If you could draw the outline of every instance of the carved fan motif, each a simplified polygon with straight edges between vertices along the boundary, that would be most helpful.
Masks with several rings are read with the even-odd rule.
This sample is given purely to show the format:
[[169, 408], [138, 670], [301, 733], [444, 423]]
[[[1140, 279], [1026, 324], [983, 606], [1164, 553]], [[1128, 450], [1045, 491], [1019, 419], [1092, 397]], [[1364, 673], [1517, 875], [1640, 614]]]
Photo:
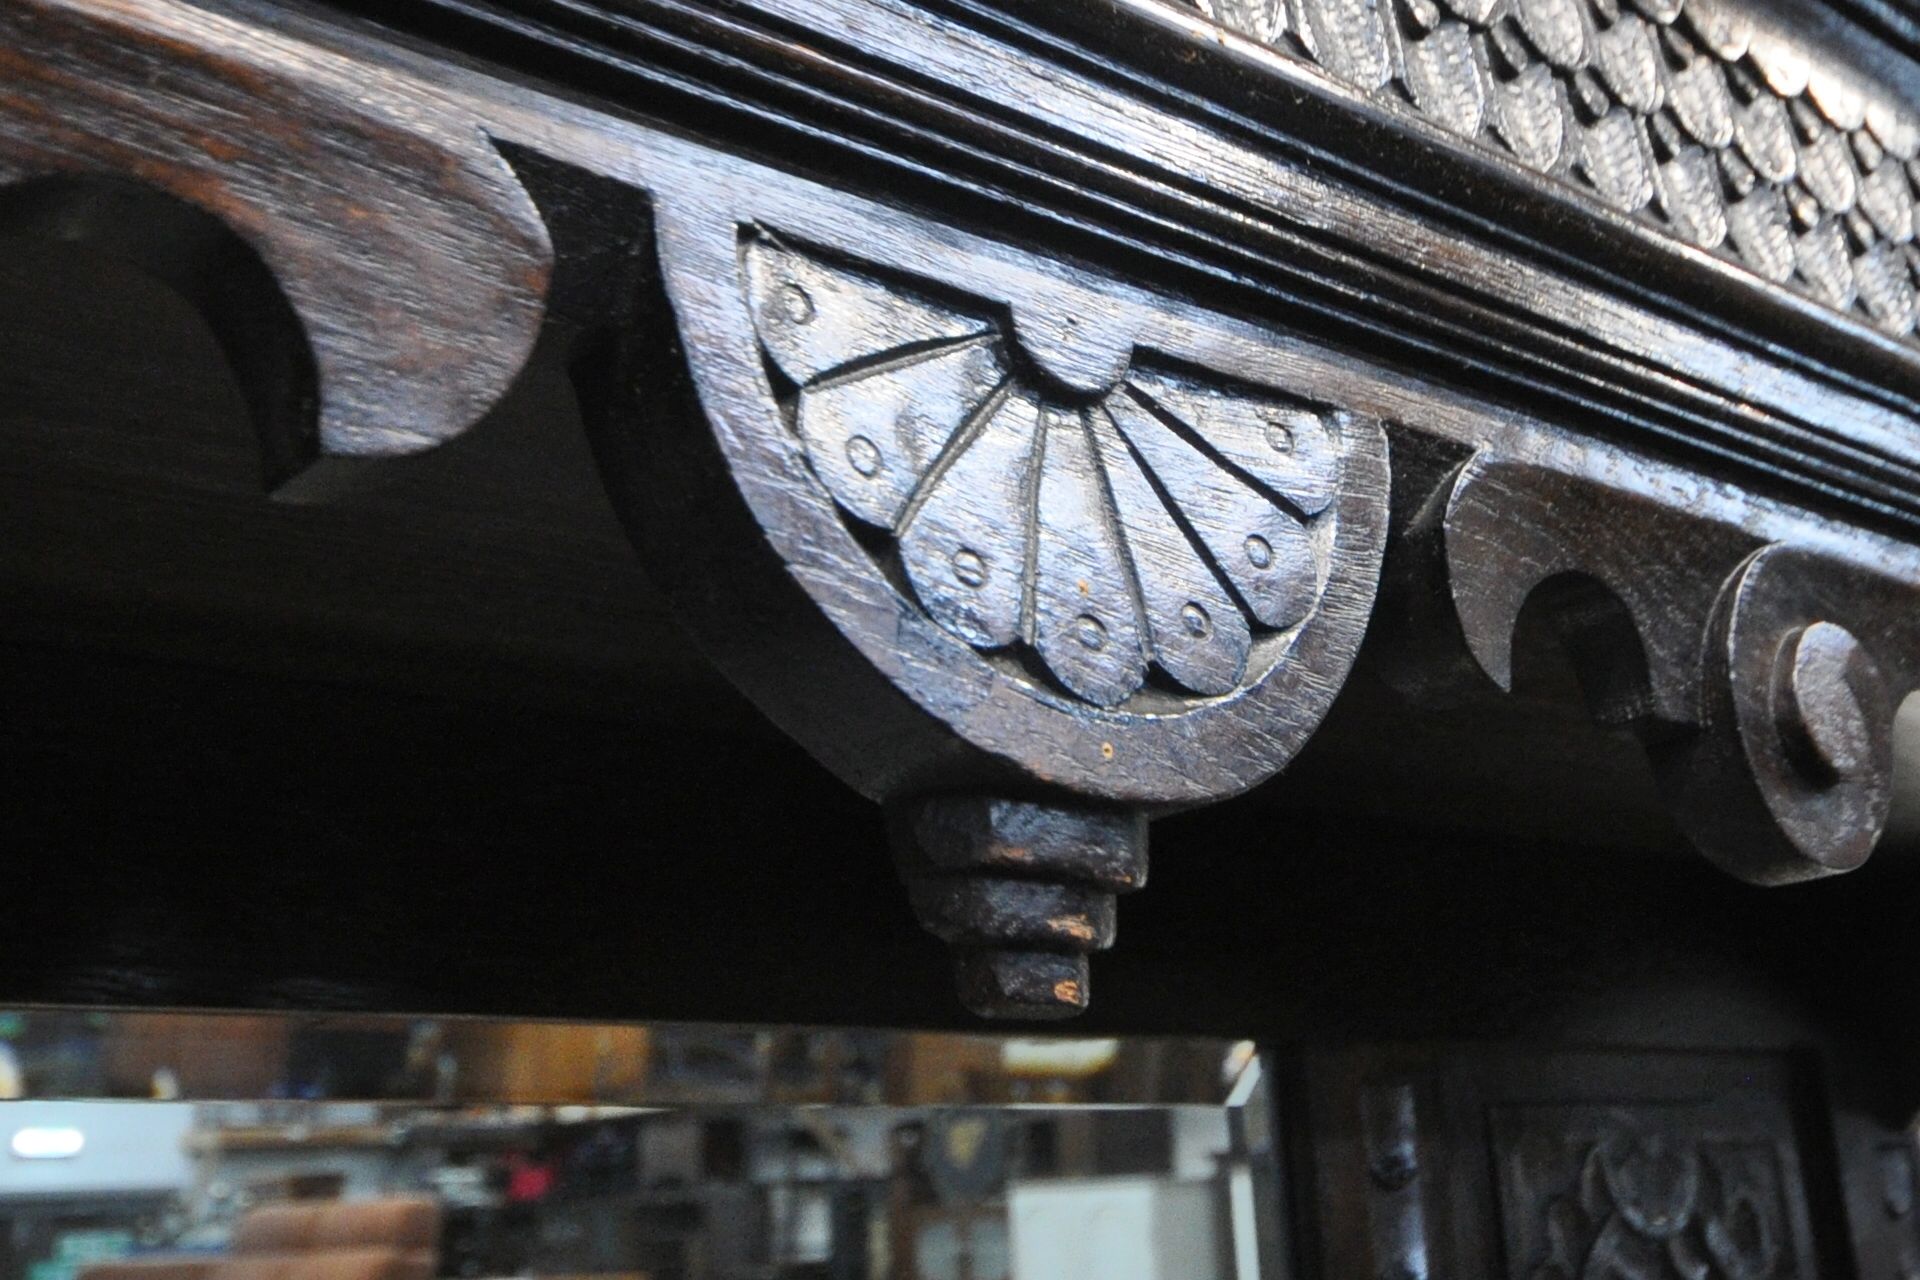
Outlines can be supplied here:
[[819, 480], [849, 517], [886, 533], [915, 600], [937, 624], [983, 652], [1026, 647], [1068, 691], [1097, 706], [1115, 706], [1142, 689], [1154, 667], [1183, 689], [1206, 696], [1230, 693], [1246, 681], [1257, 635], [1293, 629], [1313, 612], [1324, 586], [1324, 552], [1313, 531], [1339, 490], [1342, 458], [1338, 424], [1310, 405], [1205, 375], [1131, 367], [1096, 385], [1055, 376], [993, 315], [944, 304], [756, 234], [745, 249], [752, 318], [768, 359], [794, 388], [789, 419]]

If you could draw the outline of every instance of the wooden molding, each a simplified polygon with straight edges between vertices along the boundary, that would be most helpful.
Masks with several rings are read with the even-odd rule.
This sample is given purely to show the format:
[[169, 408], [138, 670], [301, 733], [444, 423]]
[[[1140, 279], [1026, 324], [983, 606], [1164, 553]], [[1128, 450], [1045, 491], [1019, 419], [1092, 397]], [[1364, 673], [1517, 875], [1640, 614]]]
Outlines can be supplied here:
[[[1113, 898], [1145, 881], [1146, 818], [1257, 787], [1294, 760], [1343, 688], [1370, 632], [1414, 691], [1510, 677], [1513, 627], [1530, 605], [1554, 615], [1601, 719], [1640, 733], [1681, 822], [1709, 857], [1746, 879], [1775, 884], [1858, 867], [1887, 821], [1892, 710], [1920, 678], [1920, 552], [1893, 532], [1920, 522], [1920, 353], [1907, 338], [1913, 302], [1873, 294], [1912, 236], [1907, 180], [1908, 118], [1844, 80], [1785, 69], [1683, 5], [1605, 12], [1580, 0], [1506, 0], [1509, 9], [1369, 8], [1304, 0], [1285, 11], [1209, 0], [1260, 46], [1194, 24], [1168, 72], [1141, 36], [1177, 20], [1145, 0], [1113, 9], [1111, 48], [969, 2], [919, 9], [900, 0], [478, 4], [436, 34], [493, 68], [457, 61], [320, 8], [268, 25], [167, 0], [31, 0], [0, 15], [0, 162], [43, 231], [76, 225], [58, 182], [127, 180], [209, 214], [254, 257], [268, 300], [211, 299], [237, 350], [259, 325], [303, 337], [313, 366], [260, 364], [273, 422], [293, 422], [309, 385], [320, 451], [397, 454], [447, 438], [487, 410], [542, 333], [565, 350], [606, 487], [657, 581], [718, 667], [846, 783], [886, 805], [917, 914], [960, 952], [962, 994], [977, 1011], [1053, 1017], [1085, 1007], [1088, 953], [1113, 941]], [[1452, 137], [1397, 102], [1421, 40], [1453, 40]], [[1682, 206], [1671, 184], [1772, 158], [1769, 193]], [[1739, 230], [1746, 199], [1814, 207], [1777, 261]], [[1735, 100], [1795, 132], [1791, 159], [1739, 133]], [[1651, 88], [1608, 60], [1606, 41], [1654, 41]], [[1514, 123], [1534, 92], [1559, 122], [1554, 145]], [[1261, 75], [1193, 93], [1230, 58]], [[1844, 289], [1827, 250], [1852, 234]]]

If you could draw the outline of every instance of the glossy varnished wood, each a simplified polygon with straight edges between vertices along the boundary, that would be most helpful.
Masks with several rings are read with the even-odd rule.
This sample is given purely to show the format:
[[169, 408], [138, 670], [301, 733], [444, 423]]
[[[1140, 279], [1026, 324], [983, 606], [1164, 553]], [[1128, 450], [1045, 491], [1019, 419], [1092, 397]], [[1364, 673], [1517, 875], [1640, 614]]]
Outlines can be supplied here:
[[[1090, 1032], [1196, 1030], [1266, 1039], [1282, 1121], [1270, 1199], [1301, 1275], [1882, 1276], [1915, 1269], [1916, 1216], [1913, 814], [1901, 817], [1896, 709], [1920, 677], [1920, 357], [1911, 338], [1913, 32], [1892, 5], [1612, 0], [1119, 0], [422, 0], [421, 4], [25, 0], [0, 13], [0, 229], [12, 234], [0, 335], [0, 813], [17, 909], [0, 935], [0, 1002], [924, 1025], [1085, 1014]], [[249, 414], [277, 481], [324, 453], [424, 453], [268, 504], [244, 466]], [[130, 256], [181, 296], [136, 281], [46, 237]], [[947, 945], [961, 1003], [939, 991]]]
[[[1212, 30], [1193, 12], [1165, 4], [955, 5], [771, 3], [721, 11], [698, 4], [547, 5], [535, 0], [449, 0], [417, 15], [361, 10], [540, 77], [585, 83], [630, 111], [694, 127], [738, 150], [827, 172], [837, 184], [967, 215], [1016, 235], [1050, 237], [1074, 254], [1146, 270], [1260, 316], [1294, 315], [1330, 338], [1543, 406], [1583, 429], [1636, 442], [1891, 518], [1907, 506], [1916, 380], [1912, 348], [1568, 191], [1501, 154], [1473, 146], [1301, 64]], [[494, 128], [519, 137], [497, 94]], [[790, 38], [810, 28], [840, 33], [832, 43]]]
[[[539, 331], [550, 256], [545, 227], [475, 122], [428, 89], [213, 11], [167, 0], [84, 3], [49, 0], [9, 5], [0, 18], [0, 176], [11, 182], [0, 215], [7, 230], [99, 244], [157, 269], [202, 304], [247, 377], [279, 385], [251, 388], [273, 481], [320, 455], [405, 454], [448, 439], [483, 415], [518, 374]], [[210, 217], [240, 242], [229, 248], [210, 235], [201, 250], [150, 197], [121, 192], [127, 182], [175, 199]]]
[[[765, 0], [746, 5], [445, 0], [399, 14], [405, 32], [342, 18], [345, 7], [45, 1], [18, 9], [5, 35], [33, 90], [2, 103], [16, 226], [78, 239], [144, 216], [132, 248], [201, 306], [247, 389], [276, 479], [312, 456], [307, 414], [332, 452], [396, 452], [455, 433], [517, 377], [538, 328], [571, 377], [602, 481], [655, 579], [715, 664], [847, 783], [892, 807], [923, 920], [969, 952], [978, 1004], [1054, 1012], [1086, 1003], [1084, 953], [1112, 940], [1110, 879], [1036, 850], [1113, 841], [1102, 865], [1145, 867], [1141, 816], [1228, 798], [1285, 769], [1330, 712], [1370, 634], [1403, 690], [1469, 700], [1512, 681], [1512, 636], [1530, 611], [1553, 619], [1603, 723], [1634, 728], [1683, 827], [1736, 874], [1771, 884], [1857, 868], [1889, 822], [1894, 708], [1919, 675], [1905, 618], [1917, 597], [1916, 356], [1897, 267], [1912, 235], [1899, 55], [1867, 23], [1816, 49], [1737, 9], [1528, 0], [1466, 6], [1212, 5], [1232, 35], [1177, 7]], [[1028, 851], [1016, 875], [1003, 856], [928, 876], [926, 852], [950, 845]], [[1710, 209], [1697, 181], [1707, 163], [1731, 185]], [[228, 140], [219, 120], [250, 111], [260, 127]]]

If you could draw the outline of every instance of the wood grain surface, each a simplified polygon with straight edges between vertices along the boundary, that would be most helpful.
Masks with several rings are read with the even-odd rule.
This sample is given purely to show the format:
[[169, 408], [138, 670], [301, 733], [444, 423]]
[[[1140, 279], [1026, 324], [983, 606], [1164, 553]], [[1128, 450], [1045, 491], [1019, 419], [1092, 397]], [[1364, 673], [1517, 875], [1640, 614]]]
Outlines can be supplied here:
[[[1523, 4], [1480, 43], [1508, 43], [1497, 155], [1375, 101], [1394, 73], [1367, 5], [1295, 4], [1299, 29], [1350, 84], [1156, 5], [879, 0], [434, 0], [402, 11], [418, 43], [324, 5], [26, 0], [0, 13], [1, 226], [123, 251], [196, 300], [268, 422], [315, 425], [279, 459], [411, 451], [487, 415], [544, 331], [533, 410], [509, 397], [485, 427], [526, 430], [466, 456], [501, 496], [576, 423], [563, 365], [611, 501], [705, 654], [845, 783], [911, 812], [1021, 814], [985, 843], [1029, 852], [1027, 818], [1144, 870], [1144, 814], [1223, 801], [1288, 767], [1347, 696], [1369, 709], [1356, 769], [1323, 768], [1329, 870], [1301, 872], [1294, 835], [1221, 824], [1261, 885], [1380, 918], [1343, 951], [1362, 967], [1423, 919], [1345, 866], [1342, 842], [1388, 786], [1464, 791], [1382, 843], [1479, 856], [1437, 819], [1491, 827], [1510, 851], [1456, 871], [1461, 884], [1527, 883], [1519, 803], [1474, 816], [1502, 767], [1419, 757], [1432, 711], [1353, 684], [1367, 637], [1407, 636], [1416, 693], [1455, 675], [1520, 688], [1527, 614], [1548, 616], [1604, 727], [1637, 731], [1680, 821], [1708, 854], [1743, 878], [1775, 884], [1857, 867], [1890, 817], [1893, 707], [1916, 679], [1911, 609], [1920, 575], [1920, 353], [1848, 313], [1835, 258], [1795, 255], [1795, 271], [1829, 307], [1563, 187], [1522, 100], [1530, 91], [1639, 93], [1625, 60], [1595, 87], [1577, 4]], [[645, 674], [685, 655], [647, 649], [652, 603], [595, 624], [539, 615], [645, 589], [605, 552], [606, 511], [577, 527], [479, 514], [481, 488], [450, 449], [442, 486], [273, 525], [274, 560], [233, 550], [259, 524], [222, 501], [133, 503], [179, 541], [127, 557], [158, 576], [110, 591], [85, 561], [111, 544], [73, 470], [21, 471], [21, 527], [67, 545], [20, 557], [43, 601], [86, 595], [151, 650], [165, 626], [120, 605], [204, 592], [244, 645], [294, 630], [321, 651], [332, 605], [384, 646], [552, 659], [577, 642], [633, 710]], [[490, 993], [430, 971], [463, 945], [373, 833], [356, 860], [316, 837], [314, 877], [365, 872], [428, 924], [401, 979], [380, 987], [389, 956], [299, 958], [263, 987], [131, 903], [19, 987], [105, 1000], [151, 977], [154, 1000], [386, 1003], [640, 1006], [655, 990], [587, 991], [600, 974]], [[741, 912], [737, 884], [818, 885], [829, 873], [783, 829], [730, 826], [819, 780], [815, 766], [766, 745], [735, 757], [728, 699], [689, 675], [621, 756], [690, 817], [637, 857], [681, 868], [688, 919], [777, 922], [783, 902]], [[976, 954], [976, 1007], [1083, 1005], [1086, 949], [1113, 938], [1112, 886], [1035, 856], [1021, 873], [918, 886], [921, 917]], [[586, 853], [550, 861], [558, 817], [547, 812], [492, 872], [530, 928], [589, 917], [606, 884], [637, 894], [659, 869], [567, 825]], [[1831, 251], [1838, 216], [1904, 236], [1898, 193], [1860, 194], [1896, 143], [1832, 102], [1794, 157], [1827, 196], [1802, 229]], [[1669, 42], [1663, 110], [1718, 138], [1714, 90]], [[1637, 864], [1619, 874], [1712, 898], [1735, 937], [1738, 896]], [[683, 849], [739, 839], [738, 876], [703, 881]], [[387, 754], [380, 804], [400, 813], [417, 735]], [[1585, 178], [1638, 210], [1647, 184], [1592, 157]], [[21, 825], [53, 848], [83, 819], [29, 805]], [[838, 798], [812, 798], [813, 833], [857, 829]], [[321, 932], [348, 933], [364, 896], [342, 889]], [[592, 955], [630, 961], [636, 952], [591, 920]], [[264, 896], [306, 869], [233, 871]], [[1633, 883], [1607, 881], [1615, 914], [1647, 908]], [[325, 556], [332, 538], [372, 571], [360, 581]], [[99, 637], [66, 619], [47, 628], [57, 648]], [[203, 884], [211, 872], [187, 849], [168, 870]], [[447, 750], [432, 767], [456, 773], [488, 752]], [[1431, 898], [1447, 875], [1422, 867], [1408, 882]], [[1819, 966], [1826, 977], [1858, 972], [1864, 951]], [[113, 477], [138, 474], [136, 429]], [[1593, 119], [1585, 151], [1619, 140]], [[1287, 952], [1263, 937], [1252, 971]]]
[[[522, 367], [540, 328], [551, 253], [543, 225], [511, 173], [472, 119], [415, 82], [346, 59], [257, 26], [174, 0], [21, 0], [0, 9], [0, 176], [25, 185], [8, 196], [7, 227], [136, 250], [151, 213], [135, 203], [117, 222], [82, 216], [99, 208], [98, 182], [139, 184], [212, 214], [256, 255], [297, 317], [317, 376], [305, 430], [318, 435], [287, 454], [383, 455], [418, 451], [459, 433], [494, 404]], [[85, 180], [81, 185], [36, 183], [50, 176]]]
[[[375, 0], [328, 0], [512, 74], [459, 91], [500, 134], [571, 154], [585, 167], [627, 169], [611, 150], [560, 142], [568, 112], [545, 104], [522, 115], [524, 84], [585, 88], [600, 103], [740, 154], [1053, 247], [1076, 258], [1158, 275], [1172, 287], [1260, 320], [1301, 326], [1352, 349], [1531, 408], [1581, 430], [1870, 522], [1910, 527], [1920, 514], [1915, 418], [1920, 415], [1920, 348], [1688, 243], [1496, 148], [1473, 144], [1392, 102], [1393, 86], [1369, 95], [1160, 0], [961, 0], [929, 8], [900, 0], [767, 0], [725, 5], [698, 0], [427, 0], [400, 10]], [[372, 59], [408, 56], [348, 28], [329, 33]], [[1889, 54], [1856, 31], [1842, 53], [1864, 65]], [[1811, 23], [1827, 11], [1816, 3], [1784, 0]], [[1369, 6], [1350, 20], [1380, 21]]]

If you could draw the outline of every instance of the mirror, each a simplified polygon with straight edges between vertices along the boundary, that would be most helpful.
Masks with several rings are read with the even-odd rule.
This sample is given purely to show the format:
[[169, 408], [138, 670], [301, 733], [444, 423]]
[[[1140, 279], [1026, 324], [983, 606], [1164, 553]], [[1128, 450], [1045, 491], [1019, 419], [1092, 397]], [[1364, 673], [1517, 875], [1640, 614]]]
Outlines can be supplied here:
[[1238, 1280], [1282, 1275], [1270, 1208], [1279, 1204], [1266, 1085], [1252, 1044], [1200, 1039], [1086, 1039], [674, 1024], [588, 1025], [396, 1018], [105, 1013], [39, 1010], [0, 1015], [0, 1272], [26, 1280], [425, 1280], [433, 1276], [594, 1276], [614, 1280]]

